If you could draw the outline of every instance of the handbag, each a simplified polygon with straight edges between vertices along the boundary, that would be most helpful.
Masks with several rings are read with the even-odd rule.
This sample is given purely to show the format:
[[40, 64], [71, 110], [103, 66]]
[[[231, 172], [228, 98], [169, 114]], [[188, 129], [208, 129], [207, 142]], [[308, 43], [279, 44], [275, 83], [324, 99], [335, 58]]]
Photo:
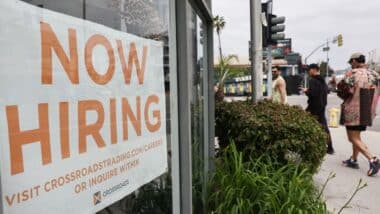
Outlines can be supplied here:
[[346, 100], [352, 97], [353, 95], [350, 89], [351, 89], [351, 87], [347, 82], [346, 84], [345, 80], [342, 80], [338, 83], [337, 88], [337, 96], [344, 100]]
[[345, 125], [345, 117], [344, 113], [345, 107], [343, 102], [341, 105], [340, 117], [339, 124], [341, 125]]
[[375, 91], [375, 89], [373, 88], [360, 88], [360, 124], [366, 126], [371, 126], [372, 124], [372, 105], [374, 97]]

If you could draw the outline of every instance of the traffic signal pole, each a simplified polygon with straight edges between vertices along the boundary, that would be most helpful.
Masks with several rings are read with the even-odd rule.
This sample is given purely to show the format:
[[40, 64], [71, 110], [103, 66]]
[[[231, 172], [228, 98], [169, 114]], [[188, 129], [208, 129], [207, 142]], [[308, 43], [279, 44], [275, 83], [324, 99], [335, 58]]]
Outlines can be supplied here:
[[[309, 57], [310, 57], [321, 48], [326, 47], [327, 49], [327, 60], [326, 65], [327, 63], [326, 76], [326, 81], [327, 81], [329, 61], [329, 54], [328, 52], [330, 48], [329, 45], [330, 42], [335, 43], [337, 43], [338, 47], [344, 46], [343, 45], [343, 38], [342, 34], [340, 34], [337, 36], [331, 41], [328, 39], [327, 38], [327, 42], [322, 44], [313, 50], [310, 54], [305, 57], [305, 65], [307, 65], [307, 61]], [[305, 80], [304, 82], [306, 88], [307, 86], [307, 76], [308, 76], [305, 72]]]
[[272, 45], [277, 45], [278, 40], [286, 39], [285, 38], [285, 34], [283, 33], [285, 29], [285, 24], [284, 26], [285, 18], [286, 17], [279, 17], [273, 14], [273, 4], [272, 0], [271, 0], [267, 2], [267, 6], [266, 17], [268, 24], [267, 29], [266, 27], [267, 32], [266, 34], [267, 38], [265, 38], [266, 41], [268, 54], [267, 55], [268, 68], [267, 79], [267, 95], [268, 97], [272, 97], [272, 83], [273, 85], [272, 78]]
[[[270, 43], [267, 48], [267, 62], [268, 67], [267, 80], [267, 96], [271, 98], [272, 96], [272, 83], [273, 85], [272, 78], [272, 47]], [[267, 18], [273, 13], [273, 4], [272, 0], [271, 0], [267, 2], [267, 13], [269, 14], [266, 14]], [[270, 32], [271, 32], [269, 28], [271, 27], [271, 20], [267, 20], [268, 24], [268, 32], [267, 36], [271, 37]]]
[[268, 97], [272, 97], [272, 86], [273, 82], [272, 81], [272, 48], [270, 44], [267, 49], [268, 53], [267, 55], [268, 65], [267, 82], [267, 95]]
[[261, 0], [250, 0], [250, 13], [251, 47], [251, 54], [252, 58], [251, 65], [251, 75], [252, 101], [255, 103], [262, 99], [263, 72], [262, 57], [262, 35], [261, 4]]
[[[322, 44], [313, 50], [310, 54], [305, 57], [305, 65], [309, 65], [306, 63], [308, 63], [307, 61], [309, 57], [310, 57], [315, 53], [321, 48], [325, 47], [326, 43], [324, 43]], [[307, 71], [306, 70], [304, 77], [304, 86], [305, 88], [308, 87], [308, 81], [307, 83], [308, 75]]]

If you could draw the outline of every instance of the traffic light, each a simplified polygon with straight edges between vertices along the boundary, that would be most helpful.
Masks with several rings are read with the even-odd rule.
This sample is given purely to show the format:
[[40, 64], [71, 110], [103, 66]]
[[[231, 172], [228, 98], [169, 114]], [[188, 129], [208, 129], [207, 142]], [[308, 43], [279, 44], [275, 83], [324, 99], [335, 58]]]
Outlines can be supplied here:
[[337, 38], [338, 47], [344, 46], [343, 45], [343, 38], [342, 34], [339, 34]]
[[268, 43], [271, 45], [276, 45], [278, 40], [286, 39], [285, 38], [285, 34], [283, 33], [281, 33], [285, 31], [285, 25], [282, 23], [285, 23], [285, 17], [277, 17], [276, 15], [270, 14], [268, 16]]
[[285, 29], [285, 17], [277, 17], [276, 15], [272, 14], [272, 0], [261, 4], [262, 10], [262, 18], [263, 16], [262, 25], [262, 29], [263, 47], [267, 47], [272, 45], [276, 45], [278, 40], [282, 40], [285, 39], [285, 34], [283, 33]]
[[262, 44], [263, 48], [267, 47], [268, 45], [268, 31], [268, 16], [270, 12], [270, 6], [271, 8], [270, 2], [266, 2], [261, 4], [262, 12]]

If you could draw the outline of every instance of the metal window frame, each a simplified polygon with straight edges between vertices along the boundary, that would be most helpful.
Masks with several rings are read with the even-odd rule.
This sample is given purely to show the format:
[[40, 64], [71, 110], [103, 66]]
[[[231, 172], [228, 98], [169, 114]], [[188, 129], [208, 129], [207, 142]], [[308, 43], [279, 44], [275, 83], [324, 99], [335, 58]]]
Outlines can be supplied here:
[[179, 151], [178, 112], [178, 101], [177, 99], [178, 95], [177, 72], [177, 53], [177, 49], [176, 42], [177, 38], [176, 31], [176, 16], [175, 12], [176, 8], [176, 4], [175, 0], [169, 0], [169, 62], [170, 70], [169, 74], [170, 84], [170, 108], [171, 136], [171, 151], [172, 157], [171, 163], [172, 175], [172, 213], [181, 213], [180, 204], [181, 199], [180, 196], [180, 165], [179, 160], [180, 158]]
[[204, 0], [188, 0], [188, 1], [196, 12], [202, 19], [205, 23], [212, 23], [213, 19], [212, 13], [210, 7], [211, 9], [211, 2], [208, 0], [207, 1], [207, 2]]
[[205, 55], [205, 67], [208, 72], [205, 76], [203, 84], [207, 90], [205, 97], [204, 114], [205, 121], [204, 128], [204, 161], [205, 159], [204, 170], [207, 182], [209, 170], [212, 166], [210, 159], [214, 156], [214, 88], [213, 61], [213, 21], [211, 13], [211, 0], [170, 0], [170, 35], [169, 40], [170, 50], [170, 66], [171, 70], [170, 75], [170, 81], [171, 93], [170, 91], [171, 118], [172, 172], [172, 199], [173, 213], [192, 214], [192, 168], [191, 145], [191, 114], [190, 101], [191, 89], [190, 85], [191, 73], [188, 72], [191, 60], [189, 53], [188, 41], [189, 37], [187, 33], [189, 12], [188, 7], [189, 3], [201, 19], [205, 26], [206, 36], [204, 47]]
[[189, 51], [190, 47], [188, 42], [189, 38], [187, 33], [189, 12], [188, 9], [187, 0], [176, 0], [176, 23], [177, 59], [177, 71], [178, 97], [174, 98], [178, 100], [178, 110], [180, 110], [180, 114], [178, 114], [178, 130], [179, 138], [178, 145], [179, 153], [180, 197], [180, 213], [185, 214], [192, 214], [192, 170], [191, 147], [191, 110], [190, 106], [191, 102], [190, 97], [191, 99], [190, 75], [188, 71], [190, 66], [190, 58]]
[[[209, 174], [214, 168], [213, 160], [215, 153], [215, 146], [214, 141], [215, 131], [215, 127], [214, 123], [215, 119], [215, 110], [214, 79], [214, 66], [213, 55], [214, 57], [213, 48], [214, 50], [213, 43], [213, 20], [211, 16], [204, 24], [205, 24], [206, 37], [205, 41], [205, 67], [207, 71], [207, 79], [205, 78], [205, 88], [207, 88], [207, 96], [204, 97], [208, 104], [204, 106], [204, 111], [205, 113], [204, 118], [208, 118], [205, 122], [205, 131], [204, 158], [205, 162], [204, 169], [205, 181], [209, 182]], [[206, 200], [207, 194], [207, 183], [204, 183], [204, 196]]]

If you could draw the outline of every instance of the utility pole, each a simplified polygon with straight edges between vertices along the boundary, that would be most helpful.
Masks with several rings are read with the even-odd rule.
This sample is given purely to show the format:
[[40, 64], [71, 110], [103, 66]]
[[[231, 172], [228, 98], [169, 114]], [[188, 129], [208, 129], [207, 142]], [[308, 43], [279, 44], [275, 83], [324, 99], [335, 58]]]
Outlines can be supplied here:
[[[339, 36], [334, 37], [334, 39], [330, 41], [331, 40], [327, 39], [327, 42], [322, 44], [313, 50], [310, 54], [305, 57], [305, 63], [307, 66], [307, 59], [310, 57], [321, 48], [323, 47], [323, 51], [325, 51], [327, 52], [326, 71], [326, 81], [328, 81], [328, 77], [329, 67], [329, 51], [330, 49], [329, 44], [331, 41], [334, 45], [336, 42], [338, 47], [344, 46], [343, 45], [343, 38], [342, 34], [337, 35]], [[305, 72], [305, 88], [307, 85], [307, 75]]]
[[307, 57], [305, 59], [306, 70], [304, 72], [304, 88], [307, 88], [308, 86], [308, 73], [307, 69], [308, 71]]
[[267, 82], [267, 95], [268, 97], [272, 97], [272, 83], [273, 85], [272, 78], [272, 47], [270, 44], [267, 49], [268, 53], [267, 55], [268, 65]]
[[87, 4], [86, 6], [86, 0], [83, 0], [82, 4], [83, 8], [82, 14], [83, 12], [82, 17], [84, 19], [86, 19], [86, 8]]
[[[268, 72], [267, 75], [267, 95], [268, 97], [272, 97], [272, 57], [272, 44], [268, 44], [267, 51]], [[268, 14], [273, 14], [273, 4], [272, 0], [269, 0], [267, 4], [267, 15], [269, 19], [268, 18], [268, 36], [271, 37], [271, 29], [269, 29], [269, 28], [273, 27], [271, 25], [270, 15]], [[270, 41], [269, 43], [271, 43]]]
[[[323, 44], [314, 49], [310, 54], [305, 57], [305, 63], [306, 67], [308, 64], [307, 64], [308, 62], [307, 61], [309, 57], [310, 57], [321, 48], [325, 46], [325, 43], [323, 43]], [[305, 71], [304, 80], [304, 87], [306, 88], [308, 85], [308, 76], [307, 71]]]
[[251, 54], [252, 58], [251, 65], [251, 75], [252, 97], [252, 101], [256, 103], [258, 100], [262, 99], [263, 93], [262, 94], [263, 76], [262, 53], [262, 23], [261, 0], [250, 0], [250, 16], [251, 38]]
[[330, 48], [329, 46], [330, 40], [329, 42], [328, 38], [325, 44], [326, 45], [323, 49], [324, 52], [326, 52], [326, 68], [325, 81], [328, 82], [329, 70], [329, 52]]

